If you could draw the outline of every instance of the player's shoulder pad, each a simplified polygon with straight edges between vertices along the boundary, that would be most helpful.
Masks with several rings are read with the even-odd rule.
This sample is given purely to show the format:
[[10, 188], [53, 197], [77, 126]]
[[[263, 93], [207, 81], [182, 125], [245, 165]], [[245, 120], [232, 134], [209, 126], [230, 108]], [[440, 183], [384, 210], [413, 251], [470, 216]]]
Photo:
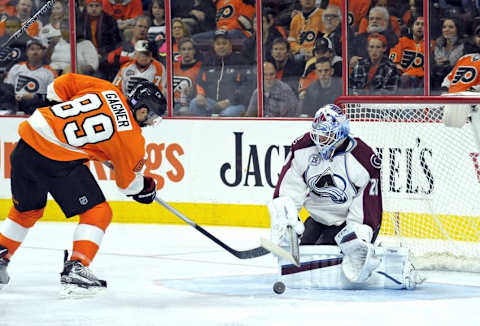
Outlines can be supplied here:
[[310, 133], [308, 132], [298, 137], [292, 142], [291, 146], [291, 150], [292, 152], [300, 149], [306, 148], [312, 146], [314, 146], [314, 144], [310, 136]]
[[359, 138], [354, 138], [356, 145], [352, 150], [352, 154], [358, 162], [368, 170], [370, 174], [375, 171], [381, 169], [382, 164], [381, 159], [375, 152], [372, 148]]

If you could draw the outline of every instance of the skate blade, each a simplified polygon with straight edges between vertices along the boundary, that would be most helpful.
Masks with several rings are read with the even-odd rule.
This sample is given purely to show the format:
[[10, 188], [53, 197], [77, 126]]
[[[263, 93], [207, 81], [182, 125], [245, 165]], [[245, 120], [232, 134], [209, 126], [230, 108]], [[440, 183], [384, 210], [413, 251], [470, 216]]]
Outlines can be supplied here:
[[106, 287], [94, 286], [87, 288], [80, 287], [74, 284], [62, 284], [59, 293], [59, 297], [63, 299], [78, 299], [92, 297], [100, 295], [106, 291]]

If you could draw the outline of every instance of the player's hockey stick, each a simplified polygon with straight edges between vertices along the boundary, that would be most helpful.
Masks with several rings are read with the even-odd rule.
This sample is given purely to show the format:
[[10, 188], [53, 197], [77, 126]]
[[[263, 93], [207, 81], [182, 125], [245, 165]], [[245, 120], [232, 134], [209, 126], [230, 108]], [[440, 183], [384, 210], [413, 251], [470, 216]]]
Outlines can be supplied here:
[[[270, 252], [262, 246], [247, 250], [240, 251], [234, 249], [230, 247], [197, 224], [169, 205], [163, 200], [157, 196], [155, 199], [156, 202], [161, 205], [169, 211], [200, 232], [207, 237], [230, 253], [238, 258], [243, 259], [248, 259], [263, 256]], [[109, 162], [103, 162], [103, 164], [113, 170], [113, 165]]]
[[3, 43], [0, 47], [2, 49], [8, 46], [13, 40], [17, 39], [36, 21], [37, 21], [39, 16], [44, 14], [48, 12], [53, 6], [55, 2], [55, 0], [49, 0], [29, 19], [22, 25], [22, 27], [9, 37], [7, 41]]
[[238, 258], [243, 259], [247, 259], [259, 257], [268, 254], [269, 250], [266, 249], [262, 246], [255, 248], [247, 250], [242, 251], [236, 250], [230, 247], [197, 224], [169, 205], [159, 197], [155, 197], [155, 201], [161, 205], [169, 211], [200, 232], [214, 242], [230, 253]]

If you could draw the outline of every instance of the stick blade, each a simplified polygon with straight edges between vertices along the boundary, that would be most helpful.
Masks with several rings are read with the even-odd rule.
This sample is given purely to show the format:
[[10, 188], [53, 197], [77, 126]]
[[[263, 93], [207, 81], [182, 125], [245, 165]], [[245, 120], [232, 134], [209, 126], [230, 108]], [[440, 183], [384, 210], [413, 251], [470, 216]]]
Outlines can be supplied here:
[[260, 242], [262, 247], [276, 255], [281, 257], [289, 261], [293, 264], [298, 267], [300, 267], [300, 264], [299, 259], [295, 259], [295, 257], [289, 252], [285, 250], [269, 240], [265, 238], [261, 237]]

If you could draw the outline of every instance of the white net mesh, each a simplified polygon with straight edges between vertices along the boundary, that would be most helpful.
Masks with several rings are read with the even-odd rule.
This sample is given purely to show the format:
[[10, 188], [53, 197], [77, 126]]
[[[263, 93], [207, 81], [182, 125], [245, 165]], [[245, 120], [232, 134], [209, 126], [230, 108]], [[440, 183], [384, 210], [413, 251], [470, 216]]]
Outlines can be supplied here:
[[[384, 214], [379, 241], [384, 244], [406, 246], [412, 251], [414, 265], [420, 269], [471, 271], [480, 271], [480, 187], [479, 150], [470, 121], [461, 128], [446, 127], [442, 122], [445, 104], [411, 103], [365, 103], [355, 103], [355, 98], [349, 98], [343, 106], [351, 122], [352, 134], [361, 138], [377, 151], [382, 160], [382, 190]], [[446, 99], [445, 103], [456, 100]]]

